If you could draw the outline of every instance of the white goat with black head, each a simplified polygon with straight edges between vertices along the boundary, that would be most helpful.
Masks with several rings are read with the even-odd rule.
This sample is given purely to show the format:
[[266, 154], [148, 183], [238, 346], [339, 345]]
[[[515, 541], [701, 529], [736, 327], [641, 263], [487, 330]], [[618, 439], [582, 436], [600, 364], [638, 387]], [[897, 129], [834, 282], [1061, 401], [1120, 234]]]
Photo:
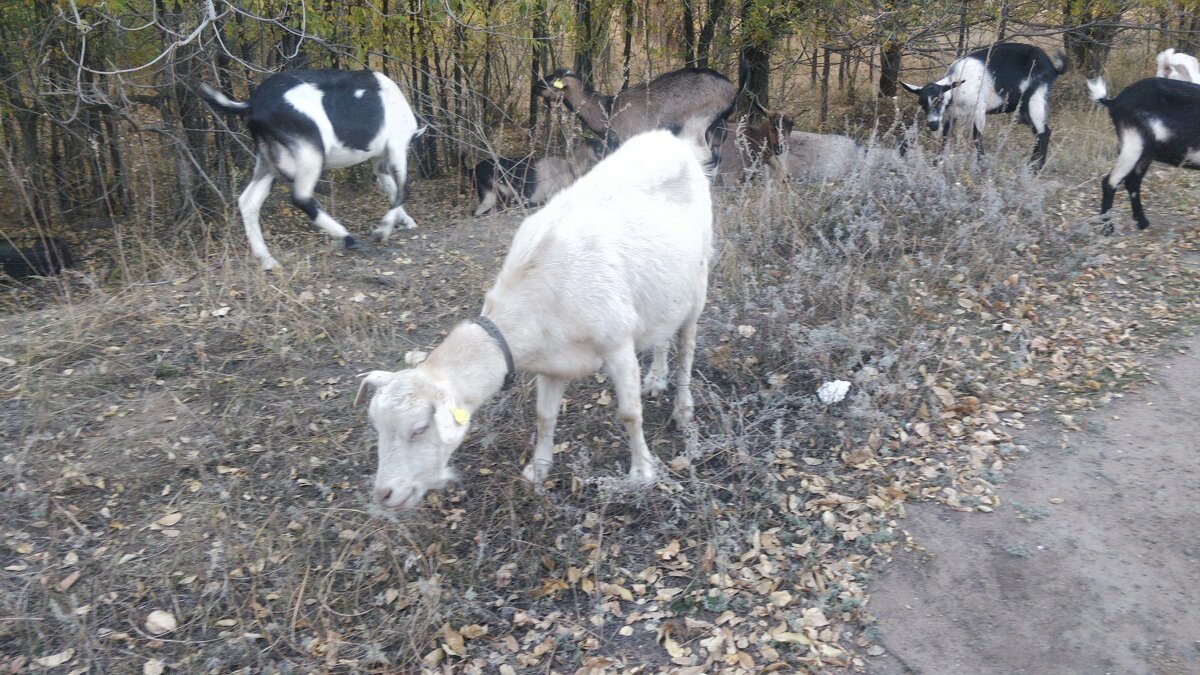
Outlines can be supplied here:
[[[1102, 77], [1089, 81], [1088, 86], [1093, 99], [1108, 109], [1117, 133], [1119, 151], [1115, 166], [1102, 181], [1102, 216], [1111, 209], [1117, 187], [1123, 183], [1129, 195], [1133, 216], [1140, 230], [1150, 225], [1142, 207], [1140, 190], [1142, 179], [1153, 161], [1191, 169], [1200, 169], [1200, 85], [1184, 81], [1156, 77], [1141, 80], [1131, 85], [1114, 98], [1108, 98], [1106, 85]], [[1103, 228], [1104, 234], [1111, 234], [1114, 226], [1109, 221]]]
[[928, 128], [933, 131], [940, 131], [945, 139], [958, 123], [970, 123], [978, 154], [983, 155], [982, 135], [988, 114], [1018, 112], [1021, 122], [1032, 128], [1037, 137], [1031, 161], [1037, 171], [1045, 165], [1051, 131], [1047, 124], [1049, 92], [1055, 80], [1067, 67], [1062, 51], [1056, 53], [1053, 60], [1041, 49], [1031, 45], [1010, 43], [1000, 43], [974, 52], [952, 63], [944, 77], [923, 87], [901, 82], [905, 89], [917, 95], [925, 114]]
[[374, 233], [381, 242], [388, 238], [399, 220], [411, 229], [416, 224], [402, 206], [407, 197], [407, 153], [410, 142], [426, 130], [420, 127], [398, 85], [381, 73], [369, 71], [298, 70], [272, 75], [254, 90], [247, 102], [235, 101], [205, 84], [201, 84], [202, 97], [216, 112], [247, 117], [247, 127], [256, 144], [257, 160], [252, 179], [239, 197], [239, 207], [252, 251], [266, 270], [278, 265], [265, 246], [260, 225], [260, 213], [275, 176], [292, 184], [292, 203], [309, 217], [313, 224], [352, 249], [357, 244], [347, 230], [320, 207], [313, 192], [325, 168], [345, 168], [371, 160], [377, 183], [390, 199], [391, 207]]
[[1200, 84], [1200, 63], [1195, 56], [1184, 53], [1178, 53], [1174, 48], [1169, 48], [1156, 55], [1156, 77], [1179, 80]]
[[[693, 403], [690, 387], [697, 321], [705, 302], [708, 268], [712, 253], [712, 209], [708, 182], [690, 146], [663, 130], [634, 137], [521, 224], [493, 287], [486, 295], [480, 318], [457, 325], [419, 366], [398, 372], [374, 371], [365, 376], [357, 397], [360, 402], [368, 386], [376, 389], [368, 411], [378, 435], [379, 463], [375, 481], [375, 499], [385, 507], [414, 507], [428, 489], [436, 489], [454, 477], [448, 461], [466, 435], [472, 414], [519, 371], [537, 374], [537, 441], [523, 476], [532, 481], [544, 480], [552, 463], [556, 419], [567, 382], [604, 367], [612, 381], [632, 455], [629, 477], [635, 484], [655, 481], [656, 467], [643, 435], [641, 392], [660, 393], [667, 385], [667, 342], [678, 333], [678, 359], [674, 419], [681, 427], [692, 421]], [[653, 363], [640, 386], [638, 350], [654, 348]]]
[[656, 129], [667, 129], [690, 142], [698, 153], [698, 159], [706, 165], [715, 163], [725, 128], [725, 120], [733, 110], [737, 93], [735, 85], [723, 75], [711, 69], [686, 68], [661, 75], [650, 82], [633, 86], [612, 97], [597, 93], [571, 70], [560, 68], [534, 85], [534, 92], [552, 102], [561, 101], [579, 117], [584, 126], [602, 139], [611, 150], [634, 135]]

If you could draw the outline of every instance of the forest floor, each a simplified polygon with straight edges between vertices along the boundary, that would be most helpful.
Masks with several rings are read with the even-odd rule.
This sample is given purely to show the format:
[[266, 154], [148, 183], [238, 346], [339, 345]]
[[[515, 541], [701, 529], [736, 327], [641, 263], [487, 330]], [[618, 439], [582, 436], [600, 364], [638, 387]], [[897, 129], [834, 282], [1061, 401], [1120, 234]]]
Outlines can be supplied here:
[[[1085, 233], [1009, 254], [985, 284], [951, 269], [943, 291], [907, 285], [890, 303], [913, 307], [912, 323], [881, 339], [885, 346], [916, 335], [920, 349], [828, 346], [829, 359], [858, 391], [841, 409], [818, 404], [809, 372], [769, 370], [800, 318], [786, 312], [805, 269], [737, 258], [735, 237], [754, 206], [717, 198], [724, 235], [701, 331], [696, 383], [698, 427], [682, 434], [668, 425], [670, 398], [646, 401], [646, 439], [669, 471], [654, 490], [630, 493], [620, 480], [628, 456], [604, 378], [573, 384], [559, 420], [558, 460], [550, 481], [534, 488], [519, 477], [534, 426], [532, 385], [524, 383], [480, 410], [454, 462], [462, 478], [408, 513], [384, 513], [369, 500], [375, 444], [364, 409], [352, 407], [358, 372], [403, 367], [478, 308], [521, 217], [516, 210], [476, 220], [448, 182], [415, 182], [411, 203], [420, 227], [354, 253], [330, 248], [301, 226], [278, 190], [267, 206], [268, 243], [284, 270], [267, 275], [254, 268], [235, 216], [196, 243], [180, 235], [173, 247], [129, 231], [74, 232], [93, 264], [80, 275], [5, 289], [0, 327], [0, 672], [419, 672], [746, 672], [849, 669], [870, 672], [1194, 672], [1196, 615], [1188, 613], [1200, 546], [1192, 516], [1196, 501], [1195, 356], [1168, 357], [1170, 344], [1192, 355], [1200, 312], [1200, 236], [1191, 174], [1155, 170], [1151, 230], [1136, 233], [1122, 216], [1116, 237], [1095, 237], [1093, 178], [1072, 175], [1047, 208], [1047, 230]], [[325, 200], [353, 233], [365, 233], [384, 207], [381, 196], [340, 191]], [[938, 251], [936, 237], [912, 238], [913, 259]], [[821, 196], [815, 189], [791, 197], [798, 210]], [[966, 170], [948, 184], [972, 196], [966, 184]], [[805, 336], [818, 356], [827, 345]]]

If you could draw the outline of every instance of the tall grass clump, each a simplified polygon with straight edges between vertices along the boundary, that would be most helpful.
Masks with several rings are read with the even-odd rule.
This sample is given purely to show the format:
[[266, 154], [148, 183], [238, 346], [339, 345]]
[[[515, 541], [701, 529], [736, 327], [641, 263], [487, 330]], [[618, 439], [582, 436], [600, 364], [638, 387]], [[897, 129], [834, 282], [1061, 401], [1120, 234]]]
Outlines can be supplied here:
[[[945, 321], [959, 299], [1017, 292], [1011, 277], [1042, 255], [1065, 246], [1072, 234], [1061, 230], [1046, 205], [1059, 187], [1053, 180], [1032, 175], [1015, 157], [997, 153], [980, 160], [967, 147], [938, 156], [916, 148], [905, 158], [873, 146], [865, 160], [840, 181], [753, 185], [717, 201], [721, 246], [714, 276], [707, 335], [725, 341], [713, 349], [715, 370], [729, 379], [722, 385], [770, 399], [771, 406], [756, 406], [761, 418], [746, 424], [782, 424], [781, 436], [828, 452], [847, 451], [895, 423], [910, 420], [926, 396], [946, 343]], [[820, 384], [836, 378], [852, 382], [847, 405], [829, 409], [813, 395]]]

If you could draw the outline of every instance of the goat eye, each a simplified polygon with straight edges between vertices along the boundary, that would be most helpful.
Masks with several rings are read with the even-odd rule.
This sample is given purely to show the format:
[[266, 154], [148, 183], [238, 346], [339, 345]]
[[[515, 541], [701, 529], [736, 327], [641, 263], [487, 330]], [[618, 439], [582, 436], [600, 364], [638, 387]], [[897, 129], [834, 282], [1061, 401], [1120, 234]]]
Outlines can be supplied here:
[[409, 440], [412, 441], [417, 439], [421, 435], [428, 429], [428, 424], [426, 423], [413, 428], [409, 435]]

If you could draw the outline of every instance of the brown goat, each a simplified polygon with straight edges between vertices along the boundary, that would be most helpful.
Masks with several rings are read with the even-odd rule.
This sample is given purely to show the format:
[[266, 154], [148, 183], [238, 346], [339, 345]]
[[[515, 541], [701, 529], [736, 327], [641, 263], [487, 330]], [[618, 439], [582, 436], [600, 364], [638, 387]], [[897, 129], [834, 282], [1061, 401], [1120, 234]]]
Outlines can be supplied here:
[[[793, 131], [794, 118], [779, 111], [768, 111], [755, 104], [756, 114], [744, 115], [733, 129], [733, 133], [726, 133], [719, 152], [720, 161], [717, 170], [717, 183], [728, 186], [737, 185], [754, 175], [765, 165], [778, 166], [777, 158], [785, 152], [784, 144]], [[751, 117], [758, 117], [754, 122], [750, 121]]]

